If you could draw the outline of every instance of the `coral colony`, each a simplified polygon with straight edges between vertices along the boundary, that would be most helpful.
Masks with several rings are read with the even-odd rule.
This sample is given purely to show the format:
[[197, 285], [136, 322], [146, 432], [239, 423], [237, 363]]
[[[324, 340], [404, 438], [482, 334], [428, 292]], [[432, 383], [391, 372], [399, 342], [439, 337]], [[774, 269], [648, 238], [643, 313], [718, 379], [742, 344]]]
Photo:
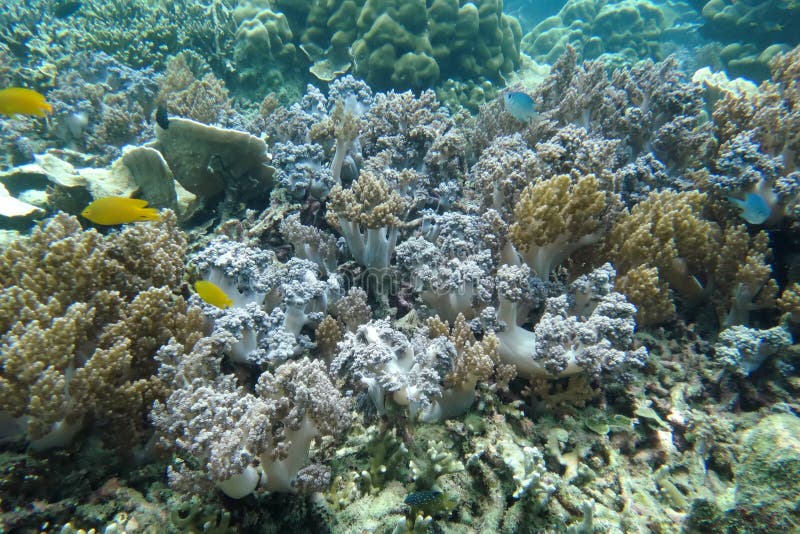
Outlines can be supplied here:
[[800, 531], [800, 353], [794, 343], [800, 333], [800, 5], [792, 2], [689, 2], [570, 0], [525, 29], [526, 2], [431, 0], [80, 2], [34, 0], [5, 7], [0, 16], [0, 520], [1, 532], [241, 532], [422, 533], [657, 532], [770, 533]]

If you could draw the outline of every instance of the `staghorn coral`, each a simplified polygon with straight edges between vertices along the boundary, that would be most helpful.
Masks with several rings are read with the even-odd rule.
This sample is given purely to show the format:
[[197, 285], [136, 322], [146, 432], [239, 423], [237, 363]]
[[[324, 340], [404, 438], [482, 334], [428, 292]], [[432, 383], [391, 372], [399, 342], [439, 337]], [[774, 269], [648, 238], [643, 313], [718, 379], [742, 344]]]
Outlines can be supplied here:
[[789, 320], [792, 324], [796, 324], [800, 323], [800, 285], [796, 281], [783, 290], [780, 296], [777, 300], [777, 304], [782, 314], [787, 315]]
[[0, 387], [3, 393], [0, 411], [20, 420], [34, 448], [46, 448], [66, 445], [89, 419], [132, 439], [144, 430], [151, 401], [165, 396], [169, 386], [155, 376], [156, 364], [153, 357], [158, 348], [172, 338], [190, 344], [201, 335], [202, 319], [198, 309], [189, 307], [181, 296], [173, 294], [181, 279], [186, 241], [177, 229], [174, 213], [164, 210], [159, 223], [134, 225], [105, 237], [92, 230], [82, 231], [77, 219], [61, 214], [46, 221], [27, 239], [14, 242], [0, 257], [3, 285], [0, 294], [0, 345], [2, 356]]
[[[182, 0], [170, 4], [169, 8], [153, 8], [133, 2], [108, 3], [100, 1], [89, 2], [82, 9], [82, 16], [72, 20], [79, 20], [78, 24], [71, 25], [73, 37], [81, 48], [103, 51], [116, 57], [129, 66], [136, 67], [148, 66], [159, 67], [166, 63], [168, 54], [190, 49], [207, 58], [221, 71], [224, 67], [225, 56], [230, 54], [235, 27], [230, 8], [224, 0], [205, 5]], [[118, 24], [124, 20], [129, 24]]]
[[606, 192], [598, 190], [598, 184], [594, 175], [578, 176], [559, 175], [526, 187], [514, 209], [514, 222], [509, 229], [510, 239], [523, 259], [540, 278], [547, 281], [555, 268], [576, 250], [597, 242], [601, 237], [601, 217], [608, 201]]

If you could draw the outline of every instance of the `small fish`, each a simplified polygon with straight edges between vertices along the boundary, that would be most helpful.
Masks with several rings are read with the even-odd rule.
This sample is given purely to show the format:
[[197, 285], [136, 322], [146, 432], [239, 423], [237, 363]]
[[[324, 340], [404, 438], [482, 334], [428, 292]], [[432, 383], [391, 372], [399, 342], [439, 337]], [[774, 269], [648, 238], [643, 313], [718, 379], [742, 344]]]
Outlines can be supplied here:
[[219, 287], [212, 282], [202, 280], [195, 282], [194, 287], [195, 290], [202, 300], [207, 303], [222, 309], [230, 307], [233, 303], [232, 299]]
[[425, 491], [419, 491], [408, 494], [404, 500], [404, 503], [414, 508], [419, 508], [431, 503], [435, 502], [441, 498], [443, 492], [435, 490], [429, 490]]
[[730, 202], [742, 210], [741, 215], [744, 220], [751, 224], [757, 225], [765, 222], [771, 216], [771, 208], [767, 200], [762, 193], [746, 193], [744, 200], [738, 199], [734, 197], [727, 197]]
[[146, 208], [147, 201], [141, 199], [137, 199], [120, 197], [107, 197], [97, 199], [88, 205], [81, 213], [83, 217], [98, 225], [115, 225], [141, 221], [154, 220], [158, 220], [158, 211], [154, 208]]
[[169, 124], [168, 112], [165, 103], [160, 103], [157, 107], [155, 115], [155, 119], [157, 124], [164, 130], [168, 129]]
[[529, 95], [523, 92], [515, 91], [510, 91], [503, 94], [505, 108], [507, 112], [520, 121], [525, 122], [538, 115], [534, 108], [534, 101]]
[[33, 90], [19, 87], [10, 87], [0, 91], [0, 114], [9, 116], [18, 115], [26, 115], [43, 116], [47, 113], [52, 112], [52, 105], [48, 103], [43, 95]]

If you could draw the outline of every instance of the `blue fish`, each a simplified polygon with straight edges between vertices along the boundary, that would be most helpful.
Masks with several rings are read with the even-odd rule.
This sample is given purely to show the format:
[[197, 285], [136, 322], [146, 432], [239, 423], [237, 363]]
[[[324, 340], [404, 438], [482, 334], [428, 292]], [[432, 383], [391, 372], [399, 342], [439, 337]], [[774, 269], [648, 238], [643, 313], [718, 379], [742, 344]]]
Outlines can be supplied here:
[[534, 110], [534, 101], [529, 95], [523, 92], [515, 91], [511, 91], [504, 94], [504, 103], [506, 111], [519, 120], [525, 122], [539, 114]]
[[730, 202], [742, 210], [741, 215], [744, 220], [751, 224], [757, 225], [765, 222], [771, 216], [771, 208], [767, 200], [762, 193], [746, 193], [744, 200], [739, 199], [732, 197], [727, 197]]

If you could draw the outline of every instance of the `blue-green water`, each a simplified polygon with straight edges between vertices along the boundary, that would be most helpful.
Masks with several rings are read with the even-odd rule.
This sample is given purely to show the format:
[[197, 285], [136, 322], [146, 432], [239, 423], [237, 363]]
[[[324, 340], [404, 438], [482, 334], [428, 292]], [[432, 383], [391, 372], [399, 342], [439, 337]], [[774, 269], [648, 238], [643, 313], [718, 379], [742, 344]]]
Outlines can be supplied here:
[[7, 5], [0, 13], [0, 532], [249, 532], [416, 533], [663, 532], [780, 533], [798, 531], [798, 429], [800, 286], [798, 222], [800, 185], [800, 4], [790, 1], [677, 1], [323, 0], [89, 1], [40, 0]]

